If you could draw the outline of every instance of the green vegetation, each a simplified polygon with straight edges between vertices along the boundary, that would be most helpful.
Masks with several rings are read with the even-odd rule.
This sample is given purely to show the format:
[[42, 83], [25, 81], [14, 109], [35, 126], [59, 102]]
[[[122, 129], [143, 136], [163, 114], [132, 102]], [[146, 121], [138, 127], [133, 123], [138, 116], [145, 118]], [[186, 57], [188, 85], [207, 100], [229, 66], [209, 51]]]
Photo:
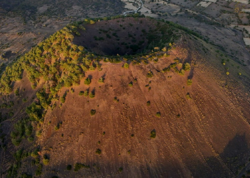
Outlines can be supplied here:
[[123, 171], [123, 168], [121, 166], [118, 171], [121, 172]]
[[92, 109], [90, 112], [90, 115], [93, 116], [96, 114], [96, 110]]
[[84, 91], [80, 91], [79, 94], [80, 96], [84, 95]]
[[102, 77], [100, 78], [99, 78], [98, 82], [100, 83], [104, 83], [104, 78]]
[[123, 68], [128, 69], [129, 68], [129, 64], [128, 63], [124, 63]]
[[183, 67], [183, 68], [185, 71], [189, 71], [191, 68], [191, 67], [189, 63], [185, 63]]
[[133, 85], [133, 82], [131, 82], [127, 85], [130, 87], [134, 86]]
[[71, 165], [67, 165], [67, 170], [72, 170], [72, 166]]
[[91, 81], [91, 79], [90, 78], [86, 78], [84, 82], [85, 85], [90, 85]]
[[91, 92], [90, 92], [89, 96], [90, 98], [94, 98], [95, 97], [95, 93], [93, 91]]
[[192, 99], [189, 92], [188, 94], [187, 92], [186, 97], [188, 99]]
[[192, 80], [190, 79], [187, 80], [187, 84], [188, 86], [192, 85]]
[[161, 113], [159, 112], [157, 112], [156, 115], [156, 117], [161, 117]]
[[147, 74], [148, 79], [149, 78], [152, 78], [153, 76], [153, 74], [150, 70]]
[[43, 163], [44, 165], [48, 165], [49, 163], [49, 157], [46, 155], [44, 155], [43, 158]]
[[156, 136], [156, 132], [157, 131], [153, 130], [152, 129], [150, 137], [153, 138], [157, 137]]
[[74, 169], [74, 171], [78, 171], [83, 168], [90, 168], [90, 166], [79, 163], [76, 163]]
[[95, 153], [100, 155], [102, 151], [99, 149], [98, 149], [95, 151], [97, 152]]
[[147, 106], [150, 106], [151, 102], [149, 101], [147, 101]]

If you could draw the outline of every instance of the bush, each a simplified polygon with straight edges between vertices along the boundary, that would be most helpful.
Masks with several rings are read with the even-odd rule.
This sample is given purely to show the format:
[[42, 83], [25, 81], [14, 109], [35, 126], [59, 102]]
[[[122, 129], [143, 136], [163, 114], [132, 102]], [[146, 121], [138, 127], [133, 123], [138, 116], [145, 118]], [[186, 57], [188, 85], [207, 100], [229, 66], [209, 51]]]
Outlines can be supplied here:
[[153, 74], [150, 70], [147, 74], [147, 78], [152, 78], [153, 76]]
[[49, 164], [49, 160], [48, 156], [44, 155], [43, 159], [43, 163], [44, 165], [48, 165]]
[[133, 85], [133, 82], [131, 82], [127, 85], [130, 87], [134, 86]]
[[150, 106], [151, 102], [149, 101], [147, 101], [147, 106]]
[[189, 86], [192, 85], [192, 79], [188, 79], [187, 82], [188, 87]]
[[192, 99], [189, 93], [187, 93], [186, 96], [187, 99]]
[[91, 92], [89, 96], [90, 98], [94, 98], [95, 97], [95, 93], [93, 92]]
[[71, 165], [67, 165], [67, 170], [71, 170], [72, 168], [72, 166]]
[[11, 139], [12, 143], [16, 146], [19, 146], [21, 142], [21, 140], [19, 139]]
[[129, 64], [128, 63], [124, 63], [123, 68], [128, 69], [129, 68]]
[[60, 98], [61, 102], [64, 103], [65, 103], [65, 97], [64, 96]]
[[149, 137], [154, 138], [156, 137], [156, 131], [154, 130], [151, 131], [151, 136]]
[[32, 136], [30, 136], [30, 138], [29, 136], [27, 140], [30, 142], [34, 141], [34, 137]]
[[84, 91], [84, 95], [86, 98], [89, 94], [89, 93], [88, 90]]
[[80, 91], [79, 94], [80, 96], [84, 95], [84, 91]]
[[118, 171], [121, 172], [123, 171], [123, 168], [121, 166]]
[[227, 75], [231, 74], [227, 71], [226, 74]]
[[90, 85], [91, 81], [91, 79], [90, 78], [86, 78], [84, 82], [85, 85]]
[[96, 114], [96, 110], [93, 110], [93, 108], [90, 112], [91, 116], [95, 115]]
[[83, 168], [89, 168], [91, 167], [80, 163], [76, 163], [75, 166], [74, 171], [78, 171]]
[[161, 113], [159, 112], [157, 112], [156, 115], [156, 117], [161, 117]]
[[98, 149], [95, 151], [97, 152], [95, 153], [100, 155], [101, 154], [101, 150], [99, 149]]
[[189, 63], [185, 63], [183, 67], [183, 68], [185, 71], [189, 71], [191, 68], [191, 67]]
[[102, 77], [97, 81], [100, 83], [104, 83], [104, 78]]

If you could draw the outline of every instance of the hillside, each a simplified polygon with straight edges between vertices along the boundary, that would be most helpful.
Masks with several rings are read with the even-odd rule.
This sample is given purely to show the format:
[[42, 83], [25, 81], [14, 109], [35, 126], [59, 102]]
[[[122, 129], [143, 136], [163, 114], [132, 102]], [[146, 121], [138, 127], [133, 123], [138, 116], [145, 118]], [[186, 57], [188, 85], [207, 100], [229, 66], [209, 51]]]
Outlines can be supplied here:
[[250, 88], [249, 71], [242, 65], [236, 62], [212, 45], [206, 42], [197, 34], [185, 28], [169, 22], [160, 21], [135, 15], [131, 17], [120, 17], [86, 20], [68, 25], [31, 49], [31, 51], [20, 57], [2, 73], [0, 84], [0, 116], [1, 120], [0, 139], [0, 170], [2, 177], [128, 177], [238, 177], [247, 172], [250, 167], [250, 129], [249, 125], [250, 119]]

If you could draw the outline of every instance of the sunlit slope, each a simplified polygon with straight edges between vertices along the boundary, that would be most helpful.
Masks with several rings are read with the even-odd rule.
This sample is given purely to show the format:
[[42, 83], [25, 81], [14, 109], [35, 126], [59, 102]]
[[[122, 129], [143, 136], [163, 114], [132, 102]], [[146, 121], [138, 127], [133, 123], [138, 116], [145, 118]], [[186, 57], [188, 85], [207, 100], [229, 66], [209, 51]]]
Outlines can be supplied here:
[[[24, 175], [32, 175], [38, 177], [184, 177], [235, 177], [248, 164], [249, 156], [249, 105], [249, 73], [241, 66], [211, 45], [198, 38], [199, 36], [168, 23], [174, 38], [166, 38], [166, 41], [154, 41], [155, 46], [146, 45], [144, 52], [133, 55], [122, 56], [118, 55], [109, 56], [97, 55], [90, 52], [94, 48], [76, 45], [74, 39], [79, 38], [91, 28], [95, 28], [99, 22], [87, 21], [81, 24], [70, 25], [43, 42], [22, 57], [11, 67], [6, 70], [1, 79], [1, 88], [2, 96], [0, 101], [2, 117], [1, 127], [4, 138], [1, 143], [1, 169], [4, 176], [14, 177]], [[107, 25], [118, 23], [115, 27], [120, 27], [119, 23], [122, 19], [107, 20]], [[127, 25], [132, 22], [131, 18], [123, 18], [128, 21]], [[157, 30], [157, 20], [155, 34], [160, 34]], [[164, 26], [163, 22], [159, 22], [160, 27]]]

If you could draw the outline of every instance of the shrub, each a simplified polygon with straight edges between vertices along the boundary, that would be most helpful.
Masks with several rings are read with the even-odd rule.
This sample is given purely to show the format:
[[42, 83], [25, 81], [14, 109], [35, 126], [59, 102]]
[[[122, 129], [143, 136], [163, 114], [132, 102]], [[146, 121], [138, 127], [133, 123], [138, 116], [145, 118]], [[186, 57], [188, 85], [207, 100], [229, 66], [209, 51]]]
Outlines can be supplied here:
[[156, 137], [156, 131], [154, 130], [151, 131], [151, 136], [149, 137], [154, 138]]
[[100, 83], [104, 83], [104, 78], [102, 77], [100, 78], [99, 78], [98, 82]]
[[30, 136], [30, 138], [29, 136], [27, 140], [30, 142], [34, 141], [34, 137], [32, 136]]
[[131, 82], [127, 85], [130, 87], [134, 86], [133, 85], [133, 82]]
[[159, 112], [157, 112], [156, 115], [156, 117], [161, 117], [161, 113]]
[[19, 146], [21, 142], [21, 140], [19, 139], [11, 139], [12, 143], [16, 146]]
[[123, 168], [121, 166], [118, 171], [121, 172], [123, 171]]
[[98, 149], [95, 151], [97, 152], [95, 153], [100, 155], [101, 154], [101, 150], [99, 149]]
[[65, 97], [64, 96], [60, 98], [61, 102], [64, 103], [65, 103]]
[[93, 92], [92, 91], [89, 95], [90, 98], [94, 98], [95, 97], [95, 93]]
[[44, 155], [43, 159], [43, 163], [44, 165], [48, 165], [49, 164], [49, 160], [48, 156]]
[[80, 96], [84, 95], [84, 91], [80, 91], [79, 94]]
[[189, 71], [191, 68], [191, 67], [189, 63], [185, 63], [183, 67], [183, 68], [185, 71]]
[[84, 91], [84, 95], [86, 98], [89, 94], [89, 93], [88, 90]]
[[152, 78], [153, 76], [153, 74], [150, 70], [147, 74], [147, 78]]
[[188, 87], [189, 86], [192, 85], [192, 79], [188, 79], [187, 82]]
[[95, 115], [96, 114], [96, 110], [93, 110], [93, 108], [90, 112], [91, 116]]
[[80, 163], [76, 163], [75, 166], [74, 171], [78, 171], [83, 168], [89, 168], [91, 167]]
[[243, 74], [239, 73], [237, 74], [241, 76]]
[[119, 102], [119, 99], [116, 97], [114, 97], [114, 101], [117, 102]]
[[129, 64], [128, 63], [124, 63], [123, 68], [128, 69], [129, 68]]
[[147, 101], [147, 106], [150, 106], [151, 102], [149, 101]]
[[42, 173], [42, 166], [43, 168], [42, 164], [39, 164], [35, 172], [36, 177], [37, 176], [40, 176]]
[[187, 99], [192, 99], [189, 93], [187, 93], [186, 96]]
[[72, 168], [72, 166], [71, 165], [67, 165], [67, 170], [71, 170]]
[[37, 149], [32, 152], [31, 153], [31, 157], [36, 158], [39, 156], [38, 151]]
[[90, 78], [86, 78], [84, 82], [85, 85], [90, 85], [91, 81], [91, 79]]
[[226, 74], [227, 75], [231, 74], [227, 71]]

